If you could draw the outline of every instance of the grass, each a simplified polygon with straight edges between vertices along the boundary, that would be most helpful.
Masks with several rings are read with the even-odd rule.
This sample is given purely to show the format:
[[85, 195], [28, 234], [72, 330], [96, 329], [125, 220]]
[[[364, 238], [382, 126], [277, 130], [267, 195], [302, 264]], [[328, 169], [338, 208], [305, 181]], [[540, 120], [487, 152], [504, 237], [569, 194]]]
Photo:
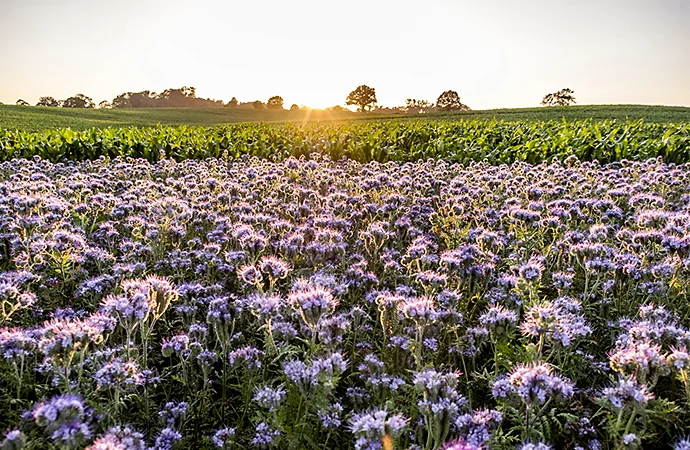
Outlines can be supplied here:
[[402, 120], [417, 119], [421, 117], [432, 120], [437, 119], [452, 120], [492, 119], [510, 121], [533, 120], [541, 121], [552, 120], [578, 120], [590, 118], [597, 120], [613, 119], [622, 120], [629, 119], [663, 123], [690, 122], [690, 107], [633, 105], [588, 105], [565, 107], [549, 107], [482, 110], [463, 112], [453, 112], [418, 115], [389, 114], [315, 111], [283, 111], [219, 108], [168, 108], [111, 110], [26, 107], [11, 105], [0, 105], [0, 128], [34, 131], [67, 127], [77, 130], [94, 128], [138, 126], [145, 127], [160, 125], [202, 125], [207, 126], [241, 122], [287, 122], [389, 119], [394, 118]]

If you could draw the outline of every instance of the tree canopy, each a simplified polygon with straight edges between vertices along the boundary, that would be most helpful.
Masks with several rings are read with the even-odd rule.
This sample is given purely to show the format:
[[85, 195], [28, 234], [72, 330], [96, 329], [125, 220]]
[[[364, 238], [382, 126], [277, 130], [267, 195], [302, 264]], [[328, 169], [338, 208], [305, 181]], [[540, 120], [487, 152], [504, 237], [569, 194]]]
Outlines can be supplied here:
[[346, 105], [354, 105], [358, 106], [358, 111], [364, 112], [372, 109], [377, 102], [375, 89], [364, 85], [360, 85], [346, 97]]
[[284, 101], [282, 97], [280, 96], [274, 96], [270, 98], [269, 98], [267, 102], [267, 108], [270, 109], [283, 109], [283, 105]]
[[38, 106], [54, 107], [58, 107], [60, 106], [60, 102], [53, 97], [51, 96], [42, 96], [44, 97], [40, 97], [38, 103], [35, 105]]
[[82, 94], [77, 94], [74, 96], [70, 97], [62, 102], [62, 106], [66, 108], [95, 108], [95, 104], [91, 98], [86, 96]]
[[220, 100], [205, 99], [196, 97], [196, 88], [184, 86], [183, 87], [174, 89], [167, 89], [159, 94], [148, 90], [137, 92], [126, 92], [119, 95], [112, 100], [112, 108], [149, 108], [164, 107], [168, 108], [185, 107], [221, 107], [225, 104]]
[[467, 111], [471, 109], [468, 106], [462, 103], [459, 96], [457, 92], [452, 90], [448, 90], [443, 92], [438, 98], [436, 103], [438, 108], [447, 111], [454, 110]]
[[568, 88], [564, 88], [554, 93], [547, 94], [542, 100], [541, 104], [544, 106], [568, 106], [576, 103], [574, 95], [574, 91]]

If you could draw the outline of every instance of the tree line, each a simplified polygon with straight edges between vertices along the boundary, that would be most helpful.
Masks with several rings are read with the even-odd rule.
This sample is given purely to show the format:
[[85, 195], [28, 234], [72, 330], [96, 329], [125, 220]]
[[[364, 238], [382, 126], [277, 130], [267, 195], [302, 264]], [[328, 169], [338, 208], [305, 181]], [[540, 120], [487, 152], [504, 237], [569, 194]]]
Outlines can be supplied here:
[[[126, 92], [117, 96], [110, 102], [104, 100], [97, 105], [100, 109], [149, 108], [176, 108], [180, 107], [209, 108], [224, 107], [231, 108], [285, 110], [282, 96], [273, 96], [264, 103], [260, 100], [240, 103], [234, 96], [227, 104], [220, 100], [196, 97], [196, 87], [183, 87], [175, 89], [168, 89], [160, 93], [147, 90], [139, 92]], [[357, 106], [359, 112], [374, 111], [388, 113], [423, 113], [437, 111], [468, 111], [472, 109], [462, 102], [457, 92], [453, 90], [447, 90], [440, 94], [435, 103], [427, 100], [408, 98], [404, 106], [390, 107], [377, 106], [376, 90], [366, 85], [360, 85], [346, 96], [346, 105]], [[77, 94], [64, 100], [58, 100], [50, 96], [41, 97], [35, 106], [76, 108], [96, 108], [95, 104], [91, 98], [82, 94]], [[545, 106], [567, 106], [575, 103], [574, 91], [567, 88], [548, 94], [542, 99], [541, 104]], [[29, 102], [19, 99], [15, 104], [29, 107]], [[293, 104], [289, 110], [299, 110], [300, 106]], [[330, 110], [342, 110], [341, 106], [335, 106]]]

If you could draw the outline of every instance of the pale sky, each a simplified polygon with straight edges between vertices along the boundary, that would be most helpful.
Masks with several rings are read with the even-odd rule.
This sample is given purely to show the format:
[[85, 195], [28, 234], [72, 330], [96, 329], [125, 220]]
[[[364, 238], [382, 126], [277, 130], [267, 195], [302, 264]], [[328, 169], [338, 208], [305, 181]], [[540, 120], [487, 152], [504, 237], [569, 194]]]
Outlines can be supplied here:
[[407, 97], [434, 101], [443, 90], [455, 90], [472, 109], [537, 106], [544, 95], [566, 87], [574, 89], [578, 104], [643, 104], [690, 105], [690, 0], [224, 0], [0, 0], [0, 102], [12, 104], [20, 97], [34, 105], [42, 95], [63, 99], [80, 92], [100, 103], [124, 92], [196, 86], [197, 96], [226, 100], [235, 96], [241, 101], [265, 100], [274, 95], [283, 96], [286, 106], [294, 103], [316, 107], [344, 105], [347, 94], [362, 83], [375, 88], [380, 105], [403, 105]]

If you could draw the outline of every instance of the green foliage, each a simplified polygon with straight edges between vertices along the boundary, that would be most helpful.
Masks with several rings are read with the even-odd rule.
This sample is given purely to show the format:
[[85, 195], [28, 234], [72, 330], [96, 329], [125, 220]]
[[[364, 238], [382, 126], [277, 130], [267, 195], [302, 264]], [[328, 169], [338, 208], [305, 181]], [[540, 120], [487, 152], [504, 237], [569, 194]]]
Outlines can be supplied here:
[[472, 121], [379, 121], [334, 123], [280, 124], [247, 123], [217, 127], [199, 127], [111, 128], [80, 131], [61, 129], [32, 132], [0, 130], [0, 160], [37, 155], [50, 161], [80, 160], [126, 156], [156, 161], [163, 156], [177, 160], [222, 157], [256, 156], [276, 161], [318, 153], [337, 159], [346, 157], [362, 162], [412, 161], [434, 158], [465, 164], [482, 161], [495, 164], [523, 161], [535, 164], [575, 155], [582, 161], [599, 161], [603, 163], [625, 160], [641, 160], [660, 157], [667, 162], [682, 163], [690, 161], [690, 123], [657, 124], [641, 121], [584, 121], [512, 122], [476, 120]]
[[[157, 125], [200, 125], [207, 126], [240, 122], [271, 122], [282, 121], [307, 122], [342, 120], [369, 120], [392, 119], [402, 122], [418, 120], [456, 120], [491, 119], [510, 121], [521, 121], [578, 120], [591, 119], [596, 121], [609, 120], [625, 121], [643, 119], [647, 122], [667, 123], [690, 122], [690, 107], [635, 105], [592, 105], [561, 107], [434, 112], [426, 112], [422, 116], [381, 114], [376, 112], [360, 114], [341, 108], [332, 108], [328, 111], [313, 110], [306, 108], [291, 112], [275, 110], [232, 107], [232, 99], [228, 108], [126, 108], [112, 104], [113, 109], [83, 109], [20, 107], [12, 105], [0, 105], [0, 128], [40, 131], [49, 129], [71, 127], [74, 131], [94, 128], [137, 126], [142, 127], [153, 127]], [[119, 99], [124, 103], [129, 99]]]

